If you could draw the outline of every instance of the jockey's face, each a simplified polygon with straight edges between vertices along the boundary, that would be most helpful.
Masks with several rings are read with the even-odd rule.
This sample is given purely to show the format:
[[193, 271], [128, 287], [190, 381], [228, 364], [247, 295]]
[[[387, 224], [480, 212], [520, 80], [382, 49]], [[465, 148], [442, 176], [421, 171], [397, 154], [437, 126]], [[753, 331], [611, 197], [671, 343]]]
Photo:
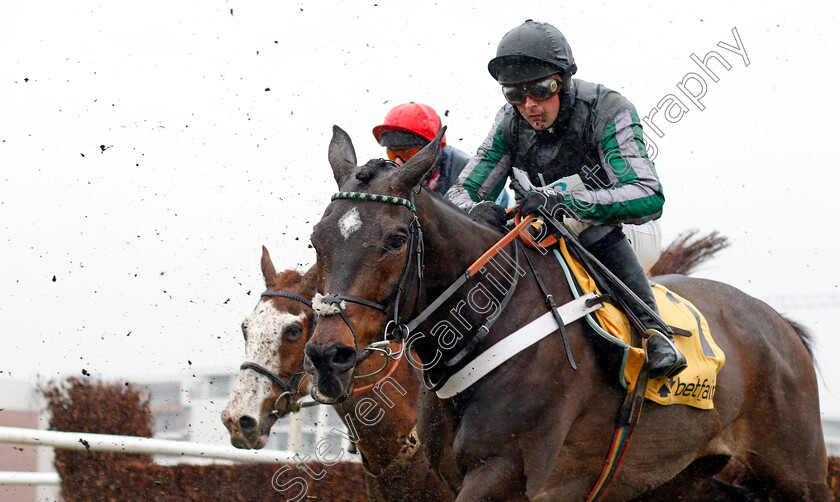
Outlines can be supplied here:
[[535, 129], [539, 131], [549, 128], [554, 122], [558, 115], [560, 107], [560, 102], [559, 93], [541, 101], [536, 100], [530, 95], [525, 95], [524, 100], [521, 104], [515, 105], [526, 121]]

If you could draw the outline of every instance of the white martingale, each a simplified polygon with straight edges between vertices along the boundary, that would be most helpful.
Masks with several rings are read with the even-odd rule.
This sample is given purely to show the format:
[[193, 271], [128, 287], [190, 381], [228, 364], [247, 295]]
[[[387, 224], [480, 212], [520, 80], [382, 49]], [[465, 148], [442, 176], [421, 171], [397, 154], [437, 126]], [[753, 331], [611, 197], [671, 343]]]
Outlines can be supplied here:
[[328, 316], [338, 314], [341, 310], [346, 309], [346, 301], [342, 300], [338, 305], [324, 303], [323, 300], [324, 296], [317, 292], [312, 299], [312, 309], [320, 316]]
[[339, 219], [339, 227], [341, 234], [345, 240], [353, 233], [361, 227], [362, 223], [356, 207], [354, 207], [345, 214]]
[[[440, 399], [449, 399], [464, 391], [503, 363], [522, 351], [559, 329], [552, 313], [548, 312], [509, 335], [486, 350], [460, 370], [451, 376], [447, 382], [436, 393]], [[594, 292], [590, 293], [558, 307], [558, 313], [566, 325], [602, 307], [602, 303], [587, 306], [585, 302], [597, 296]]]

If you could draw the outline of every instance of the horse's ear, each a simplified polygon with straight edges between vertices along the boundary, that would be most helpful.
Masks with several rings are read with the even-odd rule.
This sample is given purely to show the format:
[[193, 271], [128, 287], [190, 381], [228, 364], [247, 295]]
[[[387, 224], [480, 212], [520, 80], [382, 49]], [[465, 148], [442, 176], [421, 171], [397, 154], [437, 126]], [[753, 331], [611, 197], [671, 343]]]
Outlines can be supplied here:
[[329, 161], [333, 171], [334, 177], [340, 189], [346, 180], [350, 177], [357, 168], [357, 160], [352, 142], [348, 134], [338, 126], [333, 125], [333, 136], [329, 148]]
[[409, 187], [413, 187], [419, 183], [430, 169], [437, 164], [441, 149], [440, 145], [447, 126], [443, 126], [438, 132], [434, 139], [416, 154], [409, 159], [398, 171], [400, 179]]
[[267, 288], [271, 288], [274, 284], [276, 279], [276, 272], [268, 251], [266, 247], [262, 246], [261, 268], [265, 281]]

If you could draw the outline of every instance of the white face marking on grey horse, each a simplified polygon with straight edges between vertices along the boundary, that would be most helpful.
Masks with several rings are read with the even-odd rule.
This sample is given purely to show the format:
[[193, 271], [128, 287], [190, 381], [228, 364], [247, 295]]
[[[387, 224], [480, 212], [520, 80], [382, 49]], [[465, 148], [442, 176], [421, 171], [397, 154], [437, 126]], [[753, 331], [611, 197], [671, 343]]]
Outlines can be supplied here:
[[[285, 328], [294, 323], [303, 323], [307, 314], [303, 313], [296, 315], [278, 311], [270, 300], [263, 299], [242, 323], [247, 335], [245, 360], [259, 364], [275, 373], [279, 372], [281, 363], [278, 351]], [[272, 395], [272, 383], [269, 378], [251, 369], [240, 370], [236, 382], [225, 409], [227, 413], [234, 417], [249, 416], [260, 421], [263, 402]]]
[[339, 219], [339, 227], [341, 235], [343, 236], [345, 240], [354, 232], [358, 230], [361, 227], [362, 223], [356, 207], [354, 207]]

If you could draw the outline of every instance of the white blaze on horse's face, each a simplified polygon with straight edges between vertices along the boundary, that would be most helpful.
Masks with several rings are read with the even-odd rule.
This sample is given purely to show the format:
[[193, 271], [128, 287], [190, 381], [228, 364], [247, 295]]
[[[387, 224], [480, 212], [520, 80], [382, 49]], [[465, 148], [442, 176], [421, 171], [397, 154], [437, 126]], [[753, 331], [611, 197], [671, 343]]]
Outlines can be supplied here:
[[360, 228], [361, 228], [362, 224], [357, 208], [354, 207], [341, 217], [338, 223], [341, 234], [346, 241], [349, 236]]
[[[257, 363], [275, 373], [279, 372], [281, 364], [278, 350], [281, 343], [284, 330], [293, 323], [303, 324], [306, 317], [305, 312], [298, 315], [278, 311], [270, 300], [262, 300], [251, 314], [246, 317], [242, 324], [246, 337], [246, 361]], [[226, 406], [225, 413], [232, 417], [250, 416], [258, 422], [261, 428], [265, 417], [262, 416], [264, 401], [272, 397], [275, 392], [271, 381], [265, 376], [253, 370], [248, 369], [240, 371], [234, 388]]]

